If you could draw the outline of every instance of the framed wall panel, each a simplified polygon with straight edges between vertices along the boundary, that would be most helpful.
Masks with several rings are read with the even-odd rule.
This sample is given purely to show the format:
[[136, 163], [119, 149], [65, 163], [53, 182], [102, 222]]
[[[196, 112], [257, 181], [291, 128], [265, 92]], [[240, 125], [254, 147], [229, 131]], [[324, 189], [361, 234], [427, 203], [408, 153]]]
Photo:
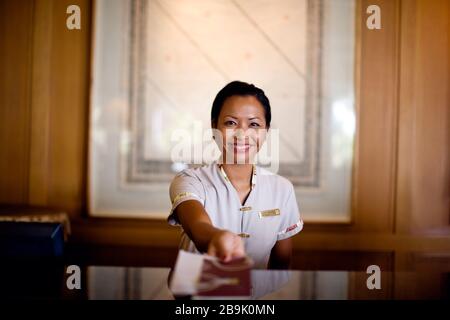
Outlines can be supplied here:
[[[174, 147], [173, 133], [182, 129], [194, 138], [185, 142], [194, 149], [205, 142], [200, 139], [210, 126], [209, 112], [215, 95], [226, 83], [237, 79], [253, 83], [263, 88], [271, 101], [273, 113], [272, 131], [278, 130], [279, 163], [267, 165], [293, 182], [304, 218], [316, 221], [350, 222], [351, 174], [355, 128], [354, 93], [354, 2], [350, 0], [340, 2], [325, 0], [318, 1], [266, 0], [263, 5], [257, 0], [191, 1], [161, 0], [110, 1], [98, 0], [96, 4], [91, 112], [90, 163], [90, 207], [92, 216], [165, 217], [169, 209], [168, 186], [175, 173], [188, 166], [199, 164], [190, 157], [175, 161], [171, 153]], [[201, 158], [201, 163], [209, 163], [214, 158]]]

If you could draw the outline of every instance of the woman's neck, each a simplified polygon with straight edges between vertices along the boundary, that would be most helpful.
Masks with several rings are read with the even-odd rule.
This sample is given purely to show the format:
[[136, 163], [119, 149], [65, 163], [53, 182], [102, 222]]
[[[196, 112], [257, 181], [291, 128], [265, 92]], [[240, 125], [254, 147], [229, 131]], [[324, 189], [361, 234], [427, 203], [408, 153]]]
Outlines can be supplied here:
[[241, 185], [246, 184], [250, 184], [251, 179], [253, 171], [253, 165], [251, 164], [222, 164], [224, 170], [228, 178], [235, 184]]

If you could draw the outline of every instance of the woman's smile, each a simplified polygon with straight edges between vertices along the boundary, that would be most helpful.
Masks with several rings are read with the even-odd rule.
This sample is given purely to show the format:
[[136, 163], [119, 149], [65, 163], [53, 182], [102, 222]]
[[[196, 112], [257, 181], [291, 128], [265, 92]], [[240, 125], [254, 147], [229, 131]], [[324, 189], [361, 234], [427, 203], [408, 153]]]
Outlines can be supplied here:
[[256, 145], [257, 144], [248, 141], [248, 139], [243, 140], [245, 141], [236, 141], [228, 143], [229, 149], [231, 149], [236, 153], [242, 153], [247, 152], [249, 151], [251, 147], [255, 147]]

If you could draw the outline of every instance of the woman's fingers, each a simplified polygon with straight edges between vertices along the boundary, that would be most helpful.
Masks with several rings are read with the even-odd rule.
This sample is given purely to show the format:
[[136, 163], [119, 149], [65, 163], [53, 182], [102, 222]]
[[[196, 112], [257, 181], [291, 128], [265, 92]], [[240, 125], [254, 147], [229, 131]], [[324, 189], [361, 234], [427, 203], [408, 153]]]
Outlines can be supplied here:
[[213, 237], [209, 245], [208, 250], [208, 255], [216, 256], [223, 261], [227, 262], [234, 258], [239, 257], [245, 256], [245, 250], [241, 238], [235, 234], [228, 231], [222, 231]]
[[216, 250], [214, 246], [210, 244], [208, 248], [207, 254], [211, 256], [216, 256]]
[[234, 258], [241, 257], [245, 256], [245, 251], [244, 246], [240, 238], [239, 239], [239, 243], [237, 243], [235, 249], [233, 251], [233, 256]]

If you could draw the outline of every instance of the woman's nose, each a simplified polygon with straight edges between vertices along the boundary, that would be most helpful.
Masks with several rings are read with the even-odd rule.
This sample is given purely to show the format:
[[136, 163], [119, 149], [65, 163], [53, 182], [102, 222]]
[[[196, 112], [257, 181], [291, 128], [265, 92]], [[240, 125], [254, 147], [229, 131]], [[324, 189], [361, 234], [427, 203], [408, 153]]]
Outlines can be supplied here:
[[249, 143], [254, 139], [251, 139], [249, 135], [245, 134], [242, 130], [240, 131], [237, 130], [235, 133], [234, 138], [233, 136], [234, 143]]
[[244, 139], [246, 137], [245, 132], [245, 130], [241, 128], [238, 128], [235, 132], [234, 137], [237, 139]]

